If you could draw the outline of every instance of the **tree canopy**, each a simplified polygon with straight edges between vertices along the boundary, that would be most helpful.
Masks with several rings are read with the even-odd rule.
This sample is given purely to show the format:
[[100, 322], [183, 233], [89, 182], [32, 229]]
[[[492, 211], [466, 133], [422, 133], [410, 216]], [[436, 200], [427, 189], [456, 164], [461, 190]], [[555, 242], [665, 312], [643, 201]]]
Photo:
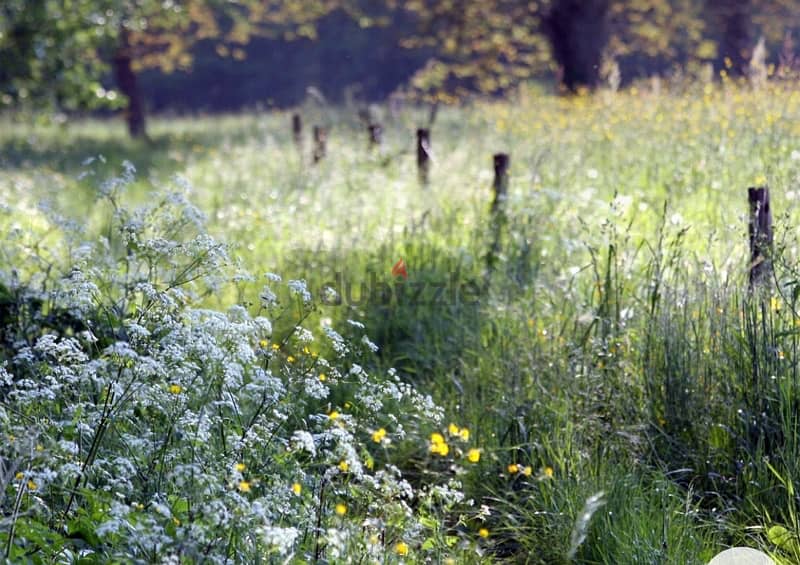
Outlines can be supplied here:
[[[773, 51], [793, 60], [793, 33], [800, 24], [800, 0], [489, 0], [185, 0], [7, 0], [0, 5], [0, 105], [45, 104], [68, 110], [112, 105], [124, 106], [132, 135], [145, 135], [144, 108], [138, 80], [139, 72], [153, 68], [165, 73], [190, 69], [202, 46], [213, 45], [215, 55], [239, 61], [245, 58], [251, 37], [264, 37], [276, 42], [319, 40], [320, 23], [338, 14], [364, 31], [383, 29], [381, 40], [392, 39], [392, 47], [426, 54], [408, 85], [421, 98], [450, 101], [471, 93], [498, 94], [529, 78], [550, 75], [570, 91], [595, 86], [618, 65], [635, 73], [667, 70], [673, 64], [710, 61], [734, 74], [743, 74], [761, 36]], [[329, 49], [349, 38], [327, 38]], [[109, 88], [108, 77], [113, 77], [117, 89]]]
[[[157, 68], [165, 72], [189, 68], [192, 63], [192, 48], [200, 41], [213, 38], [235, 46], [246, 43], [262, 2], [228, 2], [224, 0], [191, 0], [180, 2], [169, 0], [8, 0], [0, 9], [0, 87], [5, 105], [29, 99], [37, 103], [54, 104], [64, 108], [93, 107], [115, 101], [118, 93], [102, 88], [100, 80], [112, 68], [117, 87], [127, 100], [126, 112], [131, 135], [145, 135], [144, 114], [136, 74], [144, 69]], [[234, 57], [243, 56], [243, 51], [237, 46], [230, 51]]]

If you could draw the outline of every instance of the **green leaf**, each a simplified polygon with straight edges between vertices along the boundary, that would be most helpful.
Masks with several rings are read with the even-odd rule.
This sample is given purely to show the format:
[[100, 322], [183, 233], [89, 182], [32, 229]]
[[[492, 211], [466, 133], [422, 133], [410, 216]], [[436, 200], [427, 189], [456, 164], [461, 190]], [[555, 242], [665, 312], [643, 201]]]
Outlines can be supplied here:
[[439, 523], [435, 518], [427, 517], [420, 517], [420, 524], [424, 527], [430, 529], [436, 529], [439, 527]]
[[772, 525], [767, 532], [767, 536], [770, 542], [782, 549], [790, 549], [797, 543], [793, 535], [786, 527], [779, 525]]

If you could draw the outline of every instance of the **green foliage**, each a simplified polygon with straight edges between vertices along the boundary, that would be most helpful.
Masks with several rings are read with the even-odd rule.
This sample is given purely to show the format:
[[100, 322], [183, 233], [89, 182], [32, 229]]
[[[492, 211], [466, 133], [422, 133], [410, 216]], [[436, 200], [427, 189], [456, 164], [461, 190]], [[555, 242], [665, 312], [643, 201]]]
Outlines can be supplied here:
[[[5, 63], [0, 71], [0, 107], [47, 106], [70, 111], [122, 106], [135, 93], [118, 84], [119, 92], [109, 87], [109, 67], [121, 49], [131, 56], [134, 71], [155, 70], [158, 78], [150, 80], [155, 107], [169, 107], [165, 95], [180, 106], [202, 80], [202, 91], [222, 73], [247, 86], [243, 100], [218, 101], [192, 99], [192, 108], [243, 106], [270, 101], [286, 105], [300, 101], [307, 86], [326, 88], [336, 97], [357, 82], [372, 96], [385, 96], [395, 88], [422, 100], [452, 102], [475, 94], [503, 94], [529, 79], [555, 76], [572, 90], [669, 72], [710, 62], [744, 76], [760, 35], [765, 37], [769, 62], [791, 71], [795, 62], [792, 34], [797, 28], [797, 0], [762, 0], [734, 4], [712, 0], [641, 0], [576, 2], [572, 0], [497, 0], [465, 1], [387, 0], [383, 3], [354, 0], [250, 0], [235, 3], [211, 0], [164, 4], [155, 0], [102, 1], [9, 0], [0, 11], [0, 55]], [[288, 75], [293, 86], [273, 89], [255, 76]], [[356, 61], [342, 77], [330, 77], [329, 67], [343, 68], [346, 56]], [[194, 77], [190, 73], [197, 58], [204, 72]], [[388, 73], [385, 66], [408, 66], [401, 73]], [[253, 37], [267, 38], [251, 49], [247, 46]], [[306, 55], [311, 42], [318, 42], [318, 53]], [[401, 49], [411, 49], [412, 55], [397, 55]]]
[[[330, 561], [362, 557], [378, 535], [376, 559], [487, 561], [562, 563], [704, 563], [729, 544], [759, 547], [788, 563], [796, 560], [797, 404], [798, 195], [793, 184], [800, 168], [800, 98], [778, 80], [755, 92], [726, 76], [718, 85], [683, 81], [564, 99], [522, 87], [513, 101], [479, 102], [469, 109], [442, 108], [431, 136], [435, 160], [428, 188], [418, 187], [410, 145], [424, 110], [374, 111], [386, 129], [384, 148], [368, 152], [365, 131], [354, 115], [327, 107], [308, 108], [304, 118], [330, 124], [329, 157], [312, 167], [307, 146], [292, 143], [289, 116], [281, 113], [163, 121], [153, 131], [156, 149], [110, 136], [106, 123], [89, 122], [66, 127], [9, 124], [0, 132], [3, 265], [16, 265], [19, 273], [3, 272], [4, 312], [31, 329], [6, 340], [5, 376], [2, 407], [19, 465], [4, 488], [4, 518], [19, 508], [9, 554], [37, 545], [72, 551], [90, 546], [103, 558], [153, 555], [132, 541], [163, 535], [165, 557], [181, 544], [191, 560], [190, 522], [211, 540], [218, 557], [243, 561], [272, 550], [263, 526], [299, 529], [295, 557], [312, 561], [317, 545]], [[775, 281], [758, 293], [747, 290], [746, 187], [770, 184], [776, 221]], [[396, 291], [397, 285], [449, 283], [478, 284], [474, 303], [419, 303]], [[489, 221], [492, 153], [511, 147], [512, 167], [503, 223]], [[328, 300], [322, 288], [370, 285], [394, 290], [394, 300]], [[260, 411], [256, 377], [266, 368], [283, 387], [272, 412]], [[97, 204], [98, 179], [128, 155], [148, 171], [106, 185]], [[89, 460], [86, 486], [50, 480], [46, 469]], [[229, 267], [206, 269], [205, 232], [228, 242]], [[94, 443], [116, 374], [122, 391], [134, 381], [141, 395], [116, 395], [107, 429]], [[208, 491], [176, 482], [185, 463], [198, 460]], [[160, 197], [153, 188], [179, 170], [192, 184], [179, 184], [180, 199]], [[319, 436], [316, 455], [291, 449], [294, 430]], [[209, 435], [200, 440], [183, 419], [201, 413], [208, 417]], [[128, 531], [110, 530], [109, 509], [125, 506]], [[86, 329], [60, 321], [63, 310], [80, 319], [104, 345], [86, 343]], [[91, 154], [108, 142], [108, 159], [81, 166], [81, 148]], [[259, 414], [253, 443], [237, 442], [254, 414]], [[280, 272], [296, 282], [287, 287], [264, 279], [265, 272]], [[209, 504], [232, 516], [227, 524], [211, 524]], [[391, 268], [402, 257], [409, 279], [392, 278]], [[255, 519], [256, 501], [280, 518]], [[386, 394], [395, 386], [411, 395], [402, 403]], [[60, 439], [82, 446], [72, 460]], [[496, 239], [500, 245], [490, 270], [486, 255]], [[125, 458], [134, 466], [127, 474], [113, 467]], [[197, 217], [185, 198], [209, 215], [203, 223]], [[21, 402], [45, 390], [57, 397]], [[80, 368], [97, 380], [70, 379]], [[62, 227], [79, 219], [84, 233]], [[348, 537], [338, 546], [329, 527]], [[323, 301], [304, 302], [304, 289]], [[315, 336], [302, 342], [298, 325]]]
[[[134, 184], [134, 168], [128, 163], [122, 175], [102, 181], [98, 206], [108, 217], [95, 240], [68, 221], [54, 217], [28, 232], [14, 227], [15, 208], [4, 209], [0, 224], [4, 238], [3, 253], [17, 264], [22, 257], [52, 262], [46, 273], [35, 269], [2, 273], [3, 315], [10, 323], [0, 368], [0, 432], [6, 445], [2, 460], [3, 556], [10, 560], [88, 559], [96, 562], [169, 559], [249, 562], [269, 558], [336, 561], [356, 554], [387, 562], [410, 552], [431, 558], [474, 553], [470, 542], [444, 521], [465, 507], [456, 471], [469, 463], [468, 452], [452, 447], [445, 471], [432, 473], [423, 484], [412, 486], [397, 465], [421, 471], [446, 467], [427, 452], [427, 436], [441, 424], [441, 409], [400, 379], [395, 371], [377, 372], [368, 369], [374, 347], [356, 321], [340, 333], [324, 324], [317, 339], [305, 324], [317, 307], [303, 280], [282, 281], [268, 272], [253, 313], [234, 303], [225, 313], [200, 308], [200, 300], [226, 285], [255, 279], [243, 272], [228, 273], [226, 249], [205, 233], [202, 214], [184, 199], [185, 183], [136, 210], [121, 206], [125, 191]], [[39, 237], [40, 230], [57, 230], [67, 249], [27, 247], [27, 239]]]
[[49, 105], [66, 110], [98, 107], [105, 102], [113, 102], [113, 95], [109, 98], [100, 84], [100, 76], [104, 69], [102, 63], [92, 52], [98, 40], [79, 12], [62, 3], [49, 0], [20, 1], [12, 0], [0, 7], [0, 60], [4, 61], [0, 69], [0, 108], [21, 104], [31, 104], [40, 107]]

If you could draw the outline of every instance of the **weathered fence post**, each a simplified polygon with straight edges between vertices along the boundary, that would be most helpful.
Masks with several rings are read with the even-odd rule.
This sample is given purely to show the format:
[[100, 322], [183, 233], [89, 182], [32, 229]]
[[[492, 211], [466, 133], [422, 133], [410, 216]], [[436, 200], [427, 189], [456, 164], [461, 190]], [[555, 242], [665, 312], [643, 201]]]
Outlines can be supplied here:
[[292, 116], [292, 129], [294, 142], [299, 148], [302, 144], [302, 122], [300, 114], [294, 113]]
[[421, 185], [427, 185], [429, 181], [430, 166], [431, 160], [430, 130], [425, 128], [419, 128], [417, 131], [417, 156], [418, 174]]
[[490, 212], [490, 224], [492, 241], [486, 256], [486, 269], [484, 281], [484, 289], [488, 290], [492, 275], [495, 269], [501, 250], [501, 243], [503, 227], [506, 223], [505, 206], [508, 194], [510, 155], [506, 153], [498, 153], [493, 155], [494, 175], [493, 187], [494, 197]]
[[382, 143], [382, 135], [383, 133], [381, 125], [375, 122], [371, 122], [368, 124], [369, 142], [370, 149], [379, 148]]
[[749, 187], [748, 192], [748, 199], [750, 212], [749, 221], [750, 262], [749, 269], [749, 284], [751, 289], [769, 279], [772, 273], [771, 249], [773, 241], [772, 218], [769, 197], [769, 191], [767, 187]]
[[504, 205], [507, 198], [508, 186], [508, 171], [510, 164], [510, 156], [506, 153], [498, 153], [493, 156], [494, 172], [494, 180], [493, 184], [494, 198], [492, 203], [491, 212], [493, 216], [497, 214]]
[[327, 134], [328, 135], [327, 129], [321, 126], [313, 126], [313, 133], [314, 146], [313, 153], [313, 163], [319, 163], [326, 155]]

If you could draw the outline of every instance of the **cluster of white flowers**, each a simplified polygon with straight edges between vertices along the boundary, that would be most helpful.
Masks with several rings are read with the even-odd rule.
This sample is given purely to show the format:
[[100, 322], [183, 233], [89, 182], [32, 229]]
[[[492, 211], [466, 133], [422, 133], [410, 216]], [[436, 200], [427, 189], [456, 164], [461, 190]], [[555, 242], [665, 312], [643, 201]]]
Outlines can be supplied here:
[[[414, 430], [422, 453], [426, 453], [425, 431], [441, 423], [441, 410], [395, 374], [373, 374], [369, 360], [356, 357], [378, 350], [357, 321], [347, 325], [360, 335], [349, 340], [326, 324], [321, 342], [304, 326], [291, 326], [288, 335], [272, 335], [280, 325], [237, 304], [222, 312], [193, 306], [203, 290], [220, 278], [226, 259], [224, 247], [197, 229], [203, 216], [180, 196], [171, 195], [139, 211], [129, 212], [112, 200], [132, 179], [135, 170], [129, 165], [121, 177], [104, 184], [104, 193], [114, 202], [112, 239], [79, 246], [80, 253], [65, 256], [79, 263], [64, 266], [65, 275], [39, 281], [36, 292], [19, 292], [30, 314], [28, 333], [0, 343], [8, 349], [8, 361], [0, 366], [0, 434], [5, 445], [0, 476], [5, 478], [2, 511], [9, 524], [21, 518], [41, 529], [56, 524], [52, 537], [90, 520], [89, 549], [103, 560], [225, 563], [234, 560], [255, 561], [272, 554], [312, 561], [320, 550], [329, 561], [366, 553], [391, 557], [392, 550], [370, 540], [375, 532], [412, 543], [421, 530], [412, 510], [415, 489], [387, 459], [388, 450]], [[300, 297], [300, 308], [315, 308], [305, 282], [266, 275], [277, 291], [265, 286], [260, 295], [262, 306], [276, 305], [280, 291]], [[49, 552], [20, 524], [9, 547]], [[0, 285], [17, 278], [12, 273], [0, 272]], [[71, 555], [87, 549], [76, 546], [63, 550]], [[46, 302], [48, 311], [33, 311]], [[371, 529], [360, 525], [370, 519]]]

